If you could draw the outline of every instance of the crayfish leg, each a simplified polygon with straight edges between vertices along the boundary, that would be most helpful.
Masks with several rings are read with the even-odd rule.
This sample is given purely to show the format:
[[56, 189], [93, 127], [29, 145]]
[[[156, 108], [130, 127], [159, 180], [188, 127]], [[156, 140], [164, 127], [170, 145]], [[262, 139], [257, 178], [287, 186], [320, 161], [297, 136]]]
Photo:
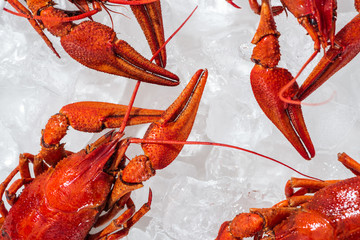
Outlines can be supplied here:
[[43, 29], [42, 25], [31, 16], [33, 16], [31, 12], [23, 5], [17, 0], [8, 0], [9, 4], [15, 8], [18, 12], [28, 16], [27, 20], [28, 20], [31, 25], [34, 29], [40, 36], [45, 42], [50, 49], [54, 52], [56, 56], [60, 58], [60, 56], [54, 47], [52, 43], [48, 37], [45, 34], [42, 29]]
[[8, 210], [7, 210], [3, 201], [3, 199], [2, 201], [6, 189], [10, 183], [19, 171], [19, 169], [17, 166], [6, 178], [0, 185], [0, 213], [2, 216], [0, 219], [0, 227], [1, 227], [5, 219], [5, 218], [8, 214]]
[[[298, 178], [291, 178], [286, 184], [285, 189], [285, 193], [286, 197], [299, 196], [305, 195], [305, 194], [309, 193], [313, 193], [323, 188], [338, 182], [338, 180], [332, 180], [322, 181], [310, 179]], [[295, 192], [294, 189], [297, 188], [301, 188]]]
[[[135, 206], [133, 202], [130, 197], [130, 193], [124, 196], [126, 200], [123, 206], [126, 205], [128, 209], [116, 219], [112, 220], [110, 224], [97, 234], [89, 235], [87, 239], [91, 240], [100, 239], [104, 237], [107, 239], [119, 239], [124, 237], [128, 235], [130, 228], [144, 216], [150, 209], [151, 204], [152, 200], [152, 192], [150, 189], [149, 192], [148, 201], [142, 205], [142, 206], [139, 210], [135, 212]], [[121, 204], [120, 207], [116, 210], [117, 212], [122, 209]], [[108, 218], [111, 219], [113, 218]]]
[[[65, 151], [63, 144], [59, 144], [61, 140], [66, 134], [69, 126], [79, 131], [88, 132], [100, 132], [107, 128], [117, 128], [121, 126], [128, 107], [125, 105], [116, 104], [101, 102], [87, 102], [79, 102], [70, 104], [63, 107], [58, 114], [53, 115], [48, 121], [42, 133], [41, 144], [42, 147], [40, 152], [36, 157], [43, 160], [54, 167], [57, 162], [69, 154], [69, 152]], [[127, 122], [127, 126], [153, 122], [159, 119], [164, 111], [161, 110], [147, 109], [132, 107], [129, 118]]]
[[339, 161], [347, 168], [353, 172], [356, 176], [360, 176], [360, 164], [352, 158], [345, 153], [339, 153], [338, 156], [338, 161]]

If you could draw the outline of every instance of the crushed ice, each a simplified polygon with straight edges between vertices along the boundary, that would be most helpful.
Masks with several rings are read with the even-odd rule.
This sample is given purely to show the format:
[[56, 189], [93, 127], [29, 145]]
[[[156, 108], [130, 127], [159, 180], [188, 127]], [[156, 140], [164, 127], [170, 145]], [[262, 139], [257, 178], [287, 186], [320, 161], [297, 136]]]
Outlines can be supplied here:
[[[328, 98], [334, 90], [338, 95], [326, 105], [302, 108], [317, 151], [317, 157], [309, 162], [303, 160], [260, 110], [251, 92], [249, 80], [249, 73], [253, 65], [249, 60], [253, 46], [250, 41], [257, 27], [258, 16], [253, 14], [245, 1], [241, 1], [242, 10], [233, 9], [225, 0], [190, 0], [178, 1], [162, 0], [164, 21], [167, 37], [171, 34], [198, 4], [198, 9], [194, 16], [168, 45], [168, 69], [178, 74], [182, 81], [179, 87], [169, 88], [142, 84], [139, 95], [135, 102], [135, 106], [165, 109], [175, 98], [198, 68], [209, 68], [209, 77], [192, 135], [189, 140], [202, 140], [228, 143], [248, 148], [278, 159], [310, 175], [328, 179], [352, 176], [336, 160], [337, 152], [345, 152], [360, 161], [360, 126], [359, 117], [360, 101], [358, 92], [360, 69], [357, 64], [359, 56], [308, 100], [317, 102]], [[201, 146], [186, 146], [180, 157], [170, 166], [145, 183], [145, 187], [135, 192], [133, 197], [138, 207], [147, 201], [148, 188], [152, 189], [154, 197], [151, 211], [131, 229], [128, 239], [214, 239], [222, 222], [231, 219], [239, 212], [246, 211], [251, 207], [268, 207], [284, 198], [283, 190], [286, 180], [296, 174], [276, 164], [246, 153], [217, 147]], [[0, 130], [0, 171], [1, 181], [16, 166], [18, 154], [24, 152], [36, 153], [39, 149], [40, 132], [49, 117], [57, 112], [62, 106], [75, 101], [92, 100], [127, 104], [134, 85], [134, 81], [99, 73], [84, 67], [73, 60], [63, 51], [57, 38], [48, 35], [61, 55], [60, 60], [51, 52], [26, 20], [0, 10]], [[293, 17], [283, 14], [275, 18], [281, 35], [282, 66], [286, 67], [294, 74], [312, 53], [313, 43]], [[130, 18], [113, 14], [117, 36], [127, 41], [136, 49], [149, 58], [150, 52], [140, 29], [127, 8], [118, 8]], [[96, 138], [91, 135], [70, 130], [65, 140], [69, 150], [77, 151]], [[338, 23], [341, 27], [356, 14], [351, 5], [345, 0], [339, 2]], [[146, 127], [127, 129], [128, 135], [142, 136]], [[110, 25], [110, 21], [106, 14], [102, 13], [95, 16], [95, 20]], [[305, 70], [304, 75], [309, 73], [310, 67]]]

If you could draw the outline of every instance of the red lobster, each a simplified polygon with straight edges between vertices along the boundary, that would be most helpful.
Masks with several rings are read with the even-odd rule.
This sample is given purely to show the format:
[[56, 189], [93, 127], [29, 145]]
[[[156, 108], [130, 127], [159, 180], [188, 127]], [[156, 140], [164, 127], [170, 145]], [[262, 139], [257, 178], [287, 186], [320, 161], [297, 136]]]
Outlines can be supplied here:
[[[257, 13], [261, 15], [260, 23], [252, 42], [256, 46], [253, 51], [252, 60], [255, 65], [250, 75], [252, 88], [256, 99], [262, 109], [267, 116], [284, 135], [301, 155], [308, 160], [315, 156], [315, 151], [304, 121], [300, 105], [285, 102], [279, 98], [279, 95], [289, 100], [302, 101], [335, 73], [355, 57], [360, 52], [360, 40], [358, 26], [360, 26], [360, 15], [358, 15], [342, 29], [339, 33], [335, 35], [336, 6], [336, 0], [303, 0], [299, 1], [287, 0], [281, 0], [284, 8], [292, 12], [302, 26], [304, 26], [314, 41], [315, 55], [320, 49], [321, 45], [324, 49], [328, 47], [324, 56], [300, 88], [296, 83], [287, 88], [286, 86], [293, 78], [290, 72], [286, 69], [277, 67], [280, 57], [280, 49], [278, 39], [280, 35], [277, 31], [275, 22], [272, 16], [278, 14], [284, 9], [281, 7], [271, 7], [269, 0], [263, 0], [260, 7], [256, 0], [249, 0], [251, 8]], [[360, 1], [356, 0], [355, 5], [358, 11], [360, 7]]]
[[[56, 55], [59, 56], [52, 44], [42, 30], [44, 27], [53, 35], [61, 38], [61, 43], [64, 49], [73, 59], [90, 68], [107, 73], [113, 74], [146, 82], [163, 85], [174, 86], [179, 84], [179, 78], [174, 74], [164, 69], [166, 62], [166, 57], [165, 50], [161, 50], [161, 54], [155, 58], [160, 66], [152, 63], [144, 57], [123, 40], [117, 39], [114, 30], [100, 23], [92, 21], [85, 21], [78, 24], [72, 23], [69, 19], [74, 13], [70, 11], [61, 10], [54, 7], [55, 3], [44, 0], [32, 0], [26, 1], [30, 11], [17, 0], [7, 0], [18, 12], [27, 16], [30, 23]], [[137, 4], [137, 6], [133, 6], [134, 12], [148, 40], [150, 46], [153, 51], [157, 51], [164, 43], [164, 35], [160, 3], [153, 0], [145, 0], [143, 1], [129, 1], [128, 4]], [[152, 14], [148, 14], [146, 9], [151, 9]], [[140, 6], [143, 2], [148, 3], [144, 6]], [[79, 19], [83, 17], [79, 16], [74, 19]]]
[[[287, 199], [270, 208], [254, 209], [250, 209], [250, 213], [243, 213], [236, 216], [232, 221], [223, 223], [218, 234], [217, 240], [241, 239], [247, 237], [254, 237], [254, 239], [293, 239], [336, 240], [345, 239], [343, 240], [360, 239], [360, 164], [344, 153], [338, 155], [338, 160], [346, 167], [354, 173], [356, 177], [343, 180], [337, 180], [321, 181], [298, 178], [293, 178], [287, 182], [285, 189]], [[316, 192], [313, 196], [304, 194]], [[300, 188], [298, 191], [294, 192], [294, 188]]]
[[[12, 208], [8, 212], [1, 200], [0, 213], [4, 217], [0, 218], [1, 232], [0, 239], [118, 239], [127, 235], [129, 230], [150, 208], [152, 195], [150, 190], [149, 200], [135, 213], [135, 207], [130, 197], [132, 191], [143, 186], [142, 182], [148, 179], [155, 174], [155, 170], [165, 168], [174, 160], [182, 149], [183, 145], [156, 144], [142, 144], [145, 155], [137, 156], [126, 165], [125, 151], [131, 142], [143, 142], [147, 140], [163, 141], [170, 140], [185, 141], [190, 133], [194, 122], [207, 77], [207, 71], [198, 70], [181, 94], [171, 106], [165, 111], [136, 108], [131, 109], [128, 125], [152, 122], [145, 134], [143, 141], [130, 138], [120, 139], [125, 134], [119, 133], [108, 133], [86, 148], [77, 153], [66, 152], [59, 142], [69, 125], [80, 131], [98, 132], [105, 128], [119, 127], [122, 123], [127, 106], [113, 104], [93, 102], [81, 102], [68, 105], [62, 108], [59, 114], [52, 116], [42, 133], [42, 151], [36, 156], [25, 154], [21, 155], [19, 164], [1, 185], [0, 190], [1, 196], [5, 193]], [[113, 218], [125, 205], [128, 209], [114, 220], [103, 230], [95, 234], [89, 234], [91, 229], [104, 223]], [[29, 162], [33, 162], [35, 178], [31, 177], [29, 170]], [[22, 177], [8, 187], [10, 182], [19, 171]], [[16, 191], [25, 186], [23, 191], [16, 197]], [[48, 138], [54, 138], [53, 142], [48, 142]]]

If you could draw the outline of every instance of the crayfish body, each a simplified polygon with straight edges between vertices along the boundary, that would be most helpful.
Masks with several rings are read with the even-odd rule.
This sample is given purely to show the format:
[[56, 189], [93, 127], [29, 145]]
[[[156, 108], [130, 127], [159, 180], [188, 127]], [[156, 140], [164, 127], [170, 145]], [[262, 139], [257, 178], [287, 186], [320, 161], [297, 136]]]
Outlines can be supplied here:
[[[307, 179], [293, 178], [287, 182], [285, 189], [287, 199], [277, 204], [271, 208], [255, 209], [250, 209], [250, 213], [243, 213], [238, 215], [231, 221], [223, 223], [218, 234], [217, 240], [231, 240], [241, 239], [247, 237], [254, 237], [254, 239], [294, 239], [333, 240], [353, 240], [360, 239], [360, 164], [344, 153], [338, 155], [338, 159], [357, 176], [349, 179], [339, 180], [320, 181]], [[316, 192], [313, 196], [304, 194]], [[294, 188], [300, 188], [298, 191], [294, 192]]]
[[112, 140], [108, 139], [94, 150], [88, 153], [84, 150], [77, 153], [73, 154], [59, 162], [55, 168], [51, 168], [47, 171], [34, 179], [23, 191], [7, 216], [2, 229], [1, 239], [35, 239], [85, 239], [89, 231], [95, 223], [100, 214], [106, 206], [106, 200], [111, 190], [114, 180], [114, 176], [108, 172], [105, 166], [110, 164], [119, 142], [119, 137]]
[[[148, 201], [136, 213], [134, 203], [130, 197], [131, 192], [143, 186], [142, 182], [155, 175], [156, 170], [163, 169], [174, 161], [182, 149], [183, 144], [174, 144], [173, 141], [186, 141], [191, 131], [207, 78], [207, 70], [198, 70], [180, 95], [167, 110], [163, 111], [147, 109], [135, 108], [130, 111], [130, 118], [125, 121], [123, 116], [126, 111], [126, 107], [111, 104], [94, 102], [79, 102], [63, 107], [62, 111], [51, 118], [42, 133], [41, 150], [39, 154], [35, 156], [27, 153], [20, 156], [19, 164], [1, 185], [0, 192], [3, 197], [4, 191], [11, 208], [8, 212], [2, 200], [0, 203], [0, 222], [1, 232], [0, 239], [67, 239], [76, 240], [119, 239], [127, 235], [130, 229], [144, 214], [150, 210], [152, 195], [150, 190]], [[127, 165], [126, 151], [133, 138], [122, 138], [124, 134], [119, 132], [109, 132], [84, 149], [77, 153], [65, 152], [64, 145], [59, 142], [65, 134], [68, 126], [74, 126], [77, 130], [99, 132], [105, 127], [116, 127], [124, 121], [130, 124], [152, 123], [146, 132], [143, 139], [138, 139], [145, 154], [134, 157]], [[100, 232], [93, 234], [89, 233], [91, 229], [102, 225], [115, 217], [124, 207], [128, 208]], [[19, 171], [22, 177], [9, 186], [10, 182]], [[34, 168], [35, 178], [31, 177], [29, 165], [32, 161]], [[16, 197], [17, 190], [24, 186], [24, 190]], [[83, 119], [92, 119], [83, 124]], [[172, 144], [166, 144], [167, 139]]]

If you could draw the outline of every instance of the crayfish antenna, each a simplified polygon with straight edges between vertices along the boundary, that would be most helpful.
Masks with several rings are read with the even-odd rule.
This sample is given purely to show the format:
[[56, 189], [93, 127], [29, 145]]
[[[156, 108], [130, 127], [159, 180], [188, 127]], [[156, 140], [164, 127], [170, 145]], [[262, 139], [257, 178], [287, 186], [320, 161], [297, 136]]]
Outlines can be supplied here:
[[348, 63], [359, 53], [360, 49], [360, 39], [358, 36], [360, 31], [358, 26], [360, 25], [360, 14], [357, 15], [335, 35], [335, 44], [328, 49], [325, 54], [304, 82], [300, 88], [296, 96], [301, 101], [305, 99], [324, 83], [332, 76], [343, 67]]
[[[22, 13], [18, 13], [10, 10], [6, 8], [4, 8], [5, 11], [14, 15], [25, 18], [30, 19], [30, 18], [36, 20], [50, 20], [62, 22], [69, 22], [77, 20], [80, 20], [89, 17], [89, 18], [93, 15], [99, 12], [99, 9], [95, 9], [75, 15], [66, 17], [50, 16], [46, 17], [42, 16], [36, 16], [32, 15], [30, 16], [26, 14]], [[73, 13], [75, 12], [70, 12]]]
[[[164, 32], [163, 22], [161, 9], [160, 0], [132, 0], [128, 1], [120, 0], [110, 0], [107, 2], [111, 3], [129, 5], [141, 28], [146, 38], [150, 48], [153, 54], [163, 45], [165, 41]], [[167, 59], [166, 54], [165, 48], [163, 48], [159, 54], [155, 57], [155, 61], [158, 66], [165, 68]]]
[[326, 100], [322, 102], [314, 103], [305, 103], [297, 99], [297, 95], [296, 95], [291, 99], [284, 97], [284, 93], [294, 84], [295, 84], [298, 77], [304, 69], [313, 59], [317, 54], [319, 52], [315, 51], [303, 66], [295, 77], [283, 87], [281, 89], [279, 93], [279, 98], [285, 103], [298, 105], [302, 105], [313, 106], [322, 105], [327, 103], [334, 97], [335, 93], [329, 98]]
[[112, 3], [128, 5], [140, 5], [147, 4], [155, 2], [160, 2], [160, 0], [109, 0], [106, 2]]
[[151, 61], [153, 61], [156, 57], [168, 43], [183, 27], [192, 16], [195, 12], [197, 10], [198, 6], [197, 5], [194, 9], [184, 21], [171, 35], [156, 52], [155, 52], [150, 60]]
[[[303, 103], [299, 100], [286, 98], [285, 99], [284, 94], [294, 83], [295, 85], [296, 81], [300, 75], [309, 63], [315, 58], [318, 53], [318, 51], [314, 51], [314, 52], [305, 63], [298, 72], [296, 76], [289, 82], [283, 87], [281, 89], [279, 92], [279, 98], [284, 102], [290, 104], [295, 104], [300, 105]], [[295, 97], [296, 99], [296, 96]]]
[[241, 7], [233, 2], [233, 0], [226, 0], [226, 2], [227, 2], [232, 6], [236, 8], [241, 9]]
[[130, 6], [142, 29], [149, 44], [151, 50], [153, 54], [151, 61], [155, 59], [156, 64], [162, 67], [166, 67], [167, 59], [166, 51], [165, 47], [168, 42], [184, 25], [190, 18], [197, 8], [197, 6], [189, 16], [173, 34], [165, 41], [160, 1], [155, 1], [147, 4], [139, 4]]
[[150, 139], [144, 139], [132, 138], [128, 141], [131, 143], [152, 144], [159, 144], [180, 145], [196, 145], [215, 146], [229, 148], [249, 153], [274, 162], [281, 165], [302, 176], [308, 178], [320, 181], [322, 181], [321, 179], [308, 175], [305, 174], [286, 164], [280, 161], [260, 153], [244, 148], [228, 144], [222, 143], [213, 142], [197, 141], [182, 141], [172, 140]]

